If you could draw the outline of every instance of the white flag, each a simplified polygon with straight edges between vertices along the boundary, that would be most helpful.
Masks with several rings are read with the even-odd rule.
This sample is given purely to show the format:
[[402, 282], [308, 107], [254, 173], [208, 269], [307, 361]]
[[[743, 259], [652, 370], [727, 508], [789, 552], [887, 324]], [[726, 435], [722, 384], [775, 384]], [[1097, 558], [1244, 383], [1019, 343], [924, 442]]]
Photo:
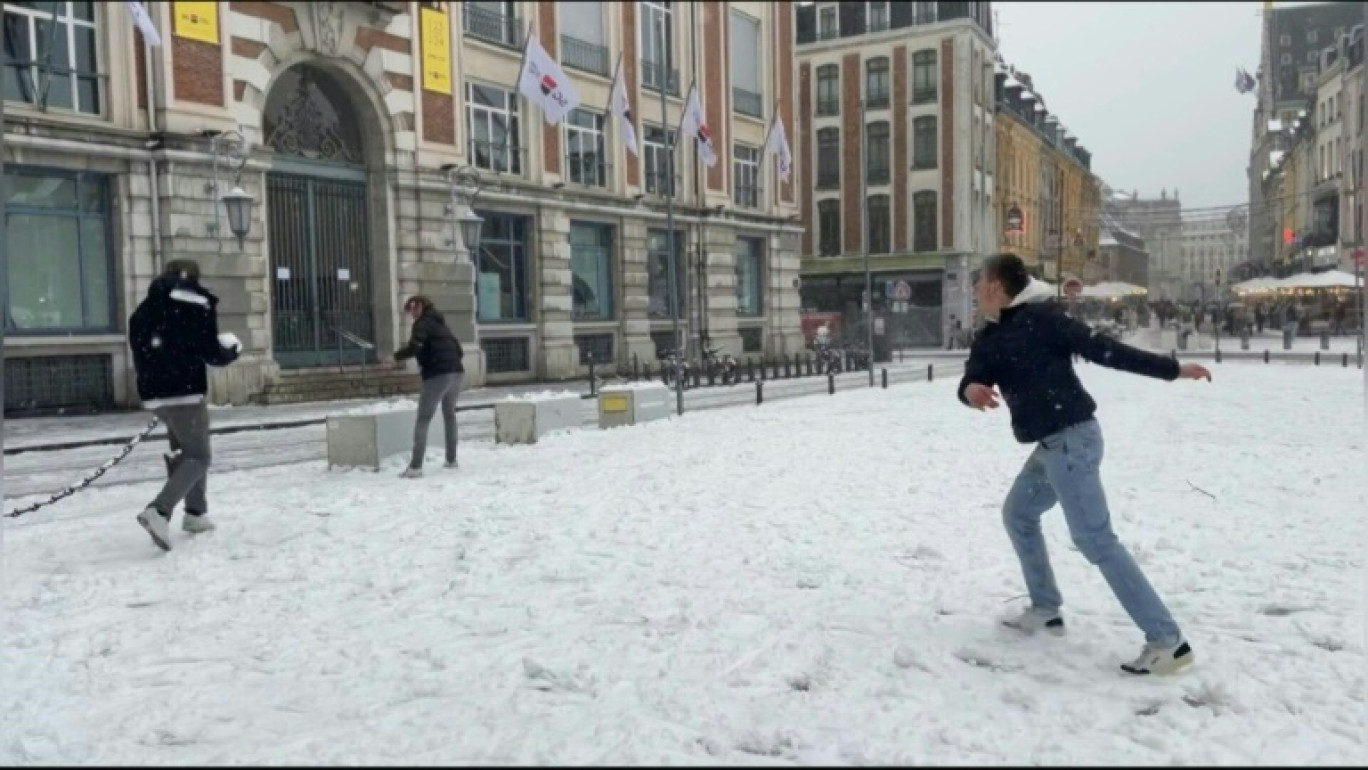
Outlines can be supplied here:
[[710, 130], [706, 124], [699, 101], [696, 86], [691, 88], [686, 104], [681, 129], [683, 134], [691, 137], [695, 140], [699, 155], [706, 166], [710, 168], [717, 164], [718, 159], [713, 143]]
[[518, 86], [520, 92], [543, 111], [547, 123], [555, 125], [580, 104], [579, 96], [568, 76], [543, 48], [535, 35], [529, 35], [524, 55], [524, 61]]
[[142, 4], [137, 0], [127, 0], [126, 4], [135, 24], [148, 44], [155, 47], [161, 45], [161, 39], [157, 30]]
[[618, 119], [617, 124], [619, 131], [628, 150], [635, 156], [639, 156], [634, 125], [634, 117], [631, 111], [629, 99], [624, 80], [621, 76], [621, 66], [615, 79], [610, 98], [610, 110]]
[[781, 117], [776, 113], [767, 146], [767, 151], [776, 157], [776, 165], [781, 181], [789, 182], [792, 168], [792, 156]]

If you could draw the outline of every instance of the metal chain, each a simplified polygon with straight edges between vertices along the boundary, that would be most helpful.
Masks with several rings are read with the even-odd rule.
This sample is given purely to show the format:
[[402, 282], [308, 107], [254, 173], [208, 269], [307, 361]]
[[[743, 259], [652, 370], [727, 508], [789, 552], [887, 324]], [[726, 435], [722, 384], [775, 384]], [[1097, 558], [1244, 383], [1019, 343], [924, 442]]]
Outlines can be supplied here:
[[66, 487], [45, 500], [4, 514], [4, 518], [15, 518], [51, 505], [87, 487], [127, 457], [137, 445], [147, 438], [160, 422], [155, 416], [141, 432], [130, 440], [117, 454], [75, 485]]

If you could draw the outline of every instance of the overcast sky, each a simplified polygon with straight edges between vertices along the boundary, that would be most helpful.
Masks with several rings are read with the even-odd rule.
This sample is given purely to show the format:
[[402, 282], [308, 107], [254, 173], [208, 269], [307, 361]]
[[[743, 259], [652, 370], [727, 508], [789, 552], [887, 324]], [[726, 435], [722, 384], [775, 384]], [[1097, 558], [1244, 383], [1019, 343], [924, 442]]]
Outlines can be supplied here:
[[1093, 155], [1092, 170], [1115, 189], [1139, 190], [1143, 197], [1157, 197], [1165, 187], [1171, 197], [1177, 187], [1185, 208], [1246, 203], [1248, 195], [1246, 174], [1255, 94], [1240, 95], [1234, 88], [1236, 66], [1254, 74], [1258, 66], [1262, 3], [994, 2], [999, 19], [999, 48], [1006, 62], [1029, 74], [1047, 106]]

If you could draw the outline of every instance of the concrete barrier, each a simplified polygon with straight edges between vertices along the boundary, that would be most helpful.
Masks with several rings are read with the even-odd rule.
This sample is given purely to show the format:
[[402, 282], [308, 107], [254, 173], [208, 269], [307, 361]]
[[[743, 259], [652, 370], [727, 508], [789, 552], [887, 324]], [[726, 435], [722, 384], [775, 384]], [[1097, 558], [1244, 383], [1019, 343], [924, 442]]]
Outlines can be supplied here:
[[599, 429], [633, 425], [668, 418], [671, 412], [672, 390], [659, 382], [648, 382], [625, 386], [612, 386], [602, 389], [598, 395]]
[[580, 428], [582, 398], [574, 394], [549, 394], [534, 397], [508, 400], [495, 403], [495, 443], [508, 444], [533, 444], [550, 432]]
[[330, 415], [326, 419], [327, 462], [329, 467], [380, 469], [384, 460], [394, 455], [411, 451], [417, 408], [401, 408], [387, 411]]

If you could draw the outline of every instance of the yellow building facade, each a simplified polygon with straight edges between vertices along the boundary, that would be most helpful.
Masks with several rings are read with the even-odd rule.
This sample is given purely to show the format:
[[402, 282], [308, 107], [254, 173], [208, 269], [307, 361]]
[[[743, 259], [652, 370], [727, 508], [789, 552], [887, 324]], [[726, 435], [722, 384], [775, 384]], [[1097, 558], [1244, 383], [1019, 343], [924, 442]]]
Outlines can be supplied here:
[[[1016, 254], [1029, 266], [1039, 266], [1044, 244], [1045, 230], [1042, 226], [1041, 168], [1040, 163], [1044, 145], [1043, 138], [1011, 112], [1000, 111], [996, 123], [996, 132], [998, 167], [995, 195], [1001, 209], [1002, 227], [998, 236], [998, 251]], [[1020, 221], [1020, 230], [1014, 226], [1016, 221]]]

